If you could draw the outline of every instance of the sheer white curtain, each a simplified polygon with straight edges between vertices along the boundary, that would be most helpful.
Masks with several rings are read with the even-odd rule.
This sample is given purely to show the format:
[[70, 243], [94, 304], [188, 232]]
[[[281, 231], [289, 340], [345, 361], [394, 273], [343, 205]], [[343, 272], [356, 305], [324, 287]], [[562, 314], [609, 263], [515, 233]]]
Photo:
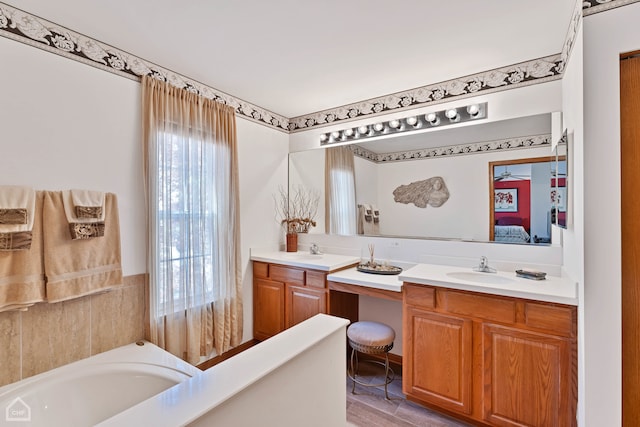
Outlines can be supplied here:
[[326, 149], [325, 171], [326, 203], [326, 230], [332, 234], [345, 235], [352, 235], [356, 234], [357, 228], [357, 212], [355, 188], [355, 179], [354, 156], [352, 151], [346, 146], [334, 147]]
[[242, 318], [237, 153], [235, 114], [232, 108], [146, 76], [143, 80], [143, 129], [144, 163], [148, 210], [149, 331], [151, 341], [193, 364], [198, 363], [201, 356], [209, 356], [214, 348], [219, 354], [242, 342]]

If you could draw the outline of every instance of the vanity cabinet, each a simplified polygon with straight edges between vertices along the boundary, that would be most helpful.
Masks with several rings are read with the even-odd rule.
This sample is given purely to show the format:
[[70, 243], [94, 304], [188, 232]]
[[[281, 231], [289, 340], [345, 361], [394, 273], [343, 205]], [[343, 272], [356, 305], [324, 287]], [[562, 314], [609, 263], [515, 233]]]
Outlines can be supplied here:
[[576, 426], [577, 382], [577, 309], [572, 306], [405, 283], [403, 293], [403, 361], [405, 366], [403, 374], [403, 391], [409, 399], [462, 418], [479, 425], [500, 426]]
[[328, 313], [328, 290], [326, 277], [328, 272], [289, 266], [280, 264], [253, 261], [253, 276], [254, 298], [253, 306], [254, 324], [254, 337], [259, 340], [264, 340], [319, 313]]

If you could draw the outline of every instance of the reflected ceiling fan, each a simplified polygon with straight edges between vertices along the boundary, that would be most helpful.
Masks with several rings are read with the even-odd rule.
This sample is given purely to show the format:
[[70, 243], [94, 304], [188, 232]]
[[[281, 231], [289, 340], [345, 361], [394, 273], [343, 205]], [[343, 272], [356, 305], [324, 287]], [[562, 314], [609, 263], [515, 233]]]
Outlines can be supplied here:
[[511, 180], [529, 180], [531, 179], [530, 175], [526, 175], [514, 174], [508, 170], [508, 166], [505, 166], [503, 172], [498, 175], [494, 175], [494, 181]]

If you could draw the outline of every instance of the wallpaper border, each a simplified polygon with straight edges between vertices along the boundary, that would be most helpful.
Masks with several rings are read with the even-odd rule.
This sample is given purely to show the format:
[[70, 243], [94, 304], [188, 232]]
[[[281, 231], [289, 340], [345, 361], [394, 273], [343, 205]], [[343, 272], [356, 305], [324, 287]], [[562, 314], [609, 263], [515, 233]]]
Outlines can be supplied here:
[[205, 97], [233, 107], [238, 115], [255, 122], [287, 132], [289, 122], [287, 118], [208, 86], [153, 63], [71, 30], [8, 5], [0, 2], [0, 35], [47, 51], [139, 82], [143, 75], [149, 75], [169, 83], [174, 86], [197, 93]]
[[292, 133], [397, 111], [408, 110], [478, 95], [492, 93], [556, 80], [561, 78], [570, 55], [582, 17], [640, 1], [636, 0], [577, 0], [576, 6], [561, 53], [519, 63], [449, 80], [296, 117], [288, 118], [245, 101], [133, 55], [1, 2], [0, 7], [0, 35], [7, 38], [137, 81], [144, 75], [151, 75], [177, 87], [192, 91], [210, 99], [232, 106], [241, 117], [286, 133]]
[[615, 8], [627, 5], [638, 2], [639, 0], [586, 0], [582, 1], [583, 7], [583, 16], [586, 16], [605, 11]]
[[510, 138], [483, 142], [437, 147], [426, 149], [415, 150], [387, 153], [376, 153], [356, 145], [349, 146], [356, 157], [357, 156], [375, 163], [386, 163], [437, 158], [462, 155], [481, 154], [498, 151], [507, 151], [519, 149], [537, 148], [544, 146], [551, 146], [551, 134], [536, 135]]

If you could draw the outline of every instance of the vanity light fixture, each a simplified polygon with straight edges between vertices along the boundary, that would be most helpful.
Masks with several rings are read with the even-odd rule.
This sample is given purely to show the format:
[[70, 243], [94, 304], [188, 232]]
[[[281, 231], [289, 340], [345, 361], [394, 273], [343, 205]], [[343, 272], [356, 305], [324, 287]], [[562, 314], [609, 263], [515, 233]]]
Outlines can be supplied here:
[[432, 125], [430, 126], [438, 126], [440, 123], [440, 119], [437, 113], [430, 113], [424, 116], [428, 123]]
[[471, 117], [475, 117], [479, 114], [480, 110], [478, 104], [474, 104], [467, 106], [466, 110]]
[[459, 120], [459, 116], [457, 110], [458, 109], [453, 108], [451, 109], [446, 110], [445, 115], [451, 122], [458, 122]]
[[476, 103], [449, 109], [431, 112], [423, 115], [414, 115], [403, 118], [395, 119], [383, 122], [379, 122], [369, 125], [361, 125], [356, 128], [348, 128], [320, 134], [320, 141], [321, 145], [357, 141], [387, 136], [399, 133], [412, 132], [422, 132], [433, 128], [453, 125], [475, 120], [487, 118], [487, 112], [488, 106], [485, 101], [484, 103]]
[[401, 128], [400, 127], [401, 124], [399, 120], [395, 119], [390, 121], [389, 122], [389, 127], [395, 129]]
[[418, 124], [418, 120], [417, 117], [413, 116], [412, 116], [405, 118], [406, 123], [411, 126], [415, 126]]

